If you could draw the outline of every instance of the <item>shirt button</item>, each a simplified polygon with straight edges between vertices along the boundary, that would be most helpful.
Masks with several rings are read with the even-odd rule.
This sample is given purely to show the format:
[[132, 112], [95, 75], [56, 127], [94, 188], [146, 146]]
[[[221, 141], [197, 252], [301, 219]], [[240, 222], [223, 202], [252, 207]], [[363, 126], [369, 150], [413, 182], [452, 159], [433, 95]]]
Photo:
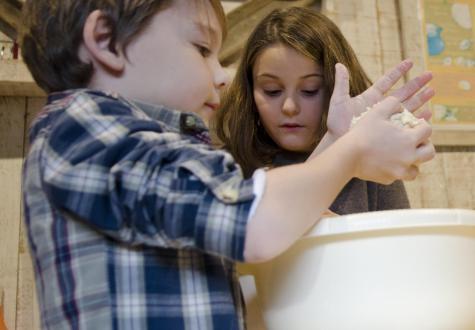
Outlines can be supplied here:
[[196, 125], [196, 121], [194, 117], [190, 116], [187, 116], [185, 120], [185, 124], [187, 126], [185, 127], [192, 128]]
[[238, 194], [237, 190], [229, 188], [228, 188], [223, 191], [223, 199], [228, 202], [236, 202], [238, 199]]

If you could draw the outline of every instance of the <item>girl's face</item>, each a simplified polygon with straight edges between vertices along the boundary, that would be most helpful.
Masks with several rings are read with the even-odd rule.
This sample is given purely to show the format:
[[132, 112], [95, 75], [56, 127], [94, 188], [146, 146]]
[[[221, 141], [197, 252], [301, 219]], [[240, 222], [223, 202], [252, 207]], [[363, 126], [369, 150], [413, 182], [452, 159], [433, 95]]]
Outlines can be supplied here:
[[312, 60], [289, 47], [281, 44], [277, 44], [267, 48], [258, 56], [253, 68], [253, 76], [254, 88], [253, 93], [259, 114], [261, 123], [269, 135], [278, 146], [286, 151], [305, 152], [311, 152], [316, 145], [323, 111], [324, 94], [322, 68]]
[[229, 77], [218, 61], [218, 53], [221, 46], [222, 32], [221, 27], [214, 11], [209, 1], [196, 2], [181, 0], [175, 2], [168, 8], [155, 15], [147, 29], [140, 34], [127, 48], [127, 52], [129, 61], [122, 80], [128, 83], [123, 93], [128, 97], [150, 103], [163, 105], [179, 110], [194, 112], [207, 121], [219, 107], [220, 99], [220, 90], [227, 84]]

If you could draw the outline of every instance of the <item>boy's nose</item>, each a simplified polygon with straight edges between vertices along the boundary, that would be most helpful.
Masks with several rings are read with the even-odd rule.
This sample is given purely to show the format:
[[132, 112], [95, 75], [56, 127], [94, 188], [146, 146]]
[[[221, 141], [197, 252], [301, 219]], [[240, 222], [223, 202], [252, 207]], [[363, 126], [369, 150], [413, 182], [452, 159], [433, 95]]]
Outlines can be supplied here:
[[285, 98], [282, 108], [282, 112], [287, 115], [294, 115], [298, 113], [299, 111], [298, 105], [297, 104], [292, 96], [289, 96]]
[[217, 89], [221, 89], [225, 87], [229, 84], [230, 78], [230, 76], [227, 70], [222, 67], [220, 63], [219, 62], [214, 71], [214, 84]]

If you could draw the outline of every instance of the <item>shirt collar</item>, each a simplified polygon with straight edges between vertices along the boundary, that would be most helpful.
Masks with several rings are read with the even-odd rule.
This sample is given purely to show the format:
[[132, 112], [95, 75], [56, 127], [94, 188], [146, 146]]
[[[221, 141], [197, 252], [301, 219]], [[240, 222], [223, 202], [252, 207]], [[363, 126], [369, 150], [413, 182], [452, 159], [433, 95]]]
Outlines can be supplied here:
[[50, 93], [48, 96], [48, 103], [50, 104], [58, 100], [63, 99], [68, 96], [76, 93], [81, 92], [103, 96], [119, 100], [141, 110], [151, 118], [161, 122], [181, 132], [193, 134], [208, 131], [208, 128], [202, 119], [194, 113], [180, 111], [168, 108], [160, 105], [156, 105], [136, 100], [130, 100], [125, 98], [114, 92], [88, 89], [73, 89], [69, 90]]

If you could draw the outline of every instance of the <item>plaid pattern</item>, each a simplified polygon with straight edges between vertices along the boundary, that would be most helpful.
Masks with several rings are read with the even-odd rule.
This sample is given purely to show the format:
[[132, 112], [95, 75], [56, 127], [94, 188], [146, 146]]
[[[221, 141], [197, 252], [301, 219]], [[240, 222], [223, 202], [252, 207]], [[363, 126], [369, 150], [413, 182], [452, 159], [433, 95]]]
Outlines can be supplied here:
[[242, 260], [246, 225], [250, 208], [254, 199], [252, 180], [243, 180], [241, 172], [227, 153], [215, 150], [203, 143], [207, 134], [202, 121], [195, 115], [128, 101], [116, 95], [90, 90], [77, 90], [51, 95], [44, 110], [35, 121], [30, 131], [31, 147], [23, 169], [23, 188], [25, 217], [35, 269], [43, 329], [244, 329], [242, 302], [233, 260]]

